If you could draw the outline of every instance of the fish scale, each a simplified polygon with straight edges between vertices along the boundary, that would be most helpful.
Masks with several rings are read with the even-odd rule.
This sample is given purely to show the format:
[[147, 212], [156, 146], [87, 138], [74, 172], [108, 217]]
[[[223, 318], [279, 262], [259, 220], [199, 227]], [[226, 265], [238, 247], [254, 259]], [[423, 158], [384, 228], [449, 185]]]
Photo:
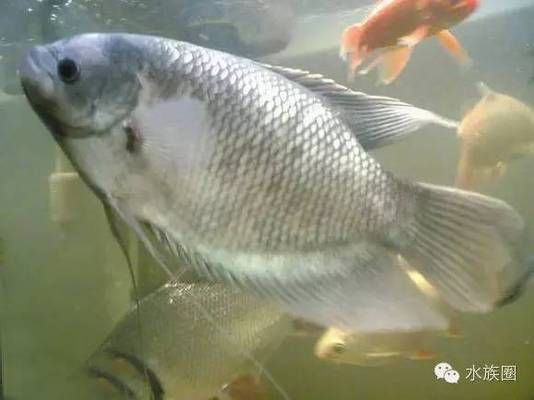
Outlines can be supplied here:
[[[214, 181], [204, 180], [205, 193], [199, 193], [199, 198], [208, 197], [205, 206], [193, 210], [190, 214], [195, 221], [206, 220], [199, 216], [208, 215], [220, 223], [206, 223], [207, 229], [197, 225], [201, 237], [221, 243], [221, 236], [213, 226], [227, 227], [225, 222], [231, 221], [232, 241], [223, 244], [238, 249], [253, 246], [266, 251], [280, 251], [293, 248], [313, 248], [329, 242], [344, 242], [358, 238], [360, 228], [350, 220], [359, 221], [370, 214], [361, 215], [357, 207], [367, 210], [373, 207], [361, 200], [377, 198], [372, 191], [362, 194], [361, 187], [381, 187], [380, 180], [388, 177], [372, 173], [373, 182], [367, 184], [361, 173], [362, 162], [370, 169], [380, 169], [378, 165], [370, 161], [353, 136], [342, 135], [349, 130], [337, 120], [321, 115], [299, 125], [297, 121], [306, 121], [306, 113], [318, 106], [324, 112], [320, 99], [310, 98], [305, 102], [298, 102], [300, 90], [278, 78], [267, 75], [263, 77], [254, 71], [248, 73], [229, 64], [229, 76], [238, 75], [237, 87], [229, 92], [214, 90], [229, 101], [231, 114], [224, 112], [226, 118], [237, 122], [233, 129], [227, 130], [223, 121], [216, 119], [220, 113], [214, 112], [212, 124], [218, 143], [215, 154], [211, 155], [208, 176], [214, 176]], [[264, 101], [273, 104], [271, 113], [269, 108], [262, 109], [263, 100], [248, 95], [255, 85], [280, 94]], [[209, 81], [205, 83], [208, 88], [226, 86], [216, 75], [206, 71]], [[209, 105], [218, 108], [211, 101], [210, 91], [201, 87], [200, 93], [204, 92]], [[294, 208], [310, 210], [307, 216], [292, 212]], [[241, 150], [243, 164], [231, 162]], [[257, 149], [252, 143], [259, 137], [265, 138]], [[259, 136], [250, 127], [259, 125], [263, 133]], [[288, 114], [287, 121], [296, 121], [287, 126], [280, 117]], [[341, 152], [334, 145], [336, 140], [344, 145]], [[263, 183], [261, 187], [253, 185], [254, 177]], [[262, 205], [248, 211], [250, 203]], [[325, 210], [326, 219], [314, 210]], [[249, 99], [242, 104], [240, 96], [245, 96]], [[229, 190], [225, 190], [225, 182], [232, 186]], [[280, 165], [279, 172], [273, 169]], [[353, 185], [341, 184], [350, 181]], [[281, 134], [280, 125], [285, 126]], [[220, 69], [220, 63], [213, 63]], [[241, 94], [234, 96], [234, 90]], [[336, 198], [334, 205], [330, 198]], [[379, 225], [371, 222], [368, 226]]]
[[[233, 379], [244, 373], [258, 375], [262, 372], [253, 358], [267, 359], [291, 331], [291, 320], [274, 306], [247, 295], [238, 290], [219, 285], [203, 284], [186, 284], [174, 282], [163, 286], [140, 301], [139, 309], [146, 325], [143, 330], [144, 347], [142, 355], [137, 348], [138, 338], [136, 309], [132, 309], [121, 319], [105, 341], [85, 364], [91, 375], [120, 383], [136, 395], [131, 398], [142, 399], [153, 398], [146, 393], [147, 389], [154, 391], [156, 385], [145, 382], [145, 374], [154, 381], [162, 394], [158, 399], [186, 398], [190, 400], [203, 400], [220, 395], [225, 384], [231, 384]], [[219, 332], [212, 329], [202, 309], [209, 309], [214, 319], [224, 331]]]

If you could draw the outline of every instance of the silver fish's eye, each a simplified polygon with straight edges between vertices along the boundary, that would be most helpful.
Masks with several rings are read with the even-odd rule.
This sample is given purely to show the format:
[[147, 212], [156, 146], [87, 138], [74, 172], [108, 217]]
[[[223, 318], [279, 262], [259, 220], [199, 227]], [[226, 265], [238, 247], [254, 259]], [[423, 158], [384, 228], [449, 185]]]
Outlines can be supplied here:
[[69, 58], [64, 58], [59, 61], [57, 67], [57, 72], [60, 79], [65, 83], [70, 84], [75, 82], [79, 79], [80, 75], [80, 69], [77, 63], [73, 60]]

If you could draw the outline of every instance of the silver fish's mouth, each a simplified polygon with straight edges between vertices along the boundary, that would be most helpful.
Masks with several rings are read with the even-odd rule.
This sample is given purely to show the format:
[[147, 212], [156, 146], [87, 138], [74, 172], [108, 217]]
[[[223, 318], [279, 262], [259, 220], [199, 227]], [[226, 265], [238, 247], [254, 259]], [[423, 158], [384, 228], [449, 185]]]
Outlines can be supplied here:
[[58, 138], [64, 136], [62, 124], [53, 117], [50, 109], [54, 107], [54, 95], [55, 93], [53, 73], [56, 63], [55, 58], [46, 47], [40, 46], [36, 46], [27, 53], [19, 65], [18, 74], [23, 91], [29, 103], [39, 117], [52, 133], [54, 137]]
[[56, 74], [57, 62], [56, 58], [46, 46], [36, 46], [29, 51], [19, 64], [18, 73], [21, 85], [24, 93], [31, 106], [56, 139], [67, 135], [67, 129], [70, 136], [83, 137], [87, 136], [85, 132], [84, 126], [76, 126], [65, 121], [61, 121], [56, 117], [57, 107], [55, 100], [57, 95], [55, 78]]
[[29, 101], [38, 103], [51, 101], [54, 95], [54, 86], [53, 71], [55, 70], [56, 60], [47, 48], [42, 46], [36, 46], [30, 50], [20, 63], [18, 70], [19, 77], [24, 91]]

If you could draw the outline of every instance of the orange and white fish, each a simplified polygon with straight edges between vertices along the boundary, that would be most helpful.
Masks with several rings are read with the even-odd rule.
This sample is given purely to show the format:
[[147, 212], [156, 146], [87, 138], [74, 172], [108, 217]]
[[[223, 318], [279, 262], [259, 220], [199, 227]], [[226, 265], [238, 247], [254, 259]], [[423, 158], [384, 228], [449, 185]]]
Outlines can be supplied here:
[[534, 110], [525, 104], [510, 96], [495, 92], [483, 84], [479, 84], [479, 88], [482, 98], [465, 116], [459, 126], [458, 133], [461, 143], [461, 153], [456, 180], [456, 186], [465, 189], [473, 189], [478, 185], [489, 178], [502, 176], [505, 172], [508, 162], [529, 155], [534, 155]]
[[438, 337], [438, 333], [432, 332], [379, 332], [362, 334], [354, 332], [348, 332], [335, 328], [329, 328], [317, 342], [315, 348], [315, 355], [320, 359], [338, 364], [345, 364], [371, 367], [384, 365], [399, 359], [420, 360], [428, 360], [433, 359], [437, 356], [431, 348], [433, 339]]
[[352, 76], [364, 62], [371, 57], [371, 63], [359, 73], [364, 74], [379, 66], [381, 83], [390, 84], [401, 74], [410, 58], [414, 46], [429, 37], [436, 36], [444, 47], [457, 59], [463, 64], [469, 64], [470, 60], [467, 53], [448, 28], [461, 22], [476, 10], [479, 4], [479, 0], [382, 0], [365, 20], [361, 23], [350, 26], [343, 32], [340, 54], [344, 59], [349, 53], [351, 62], [350, 67]]

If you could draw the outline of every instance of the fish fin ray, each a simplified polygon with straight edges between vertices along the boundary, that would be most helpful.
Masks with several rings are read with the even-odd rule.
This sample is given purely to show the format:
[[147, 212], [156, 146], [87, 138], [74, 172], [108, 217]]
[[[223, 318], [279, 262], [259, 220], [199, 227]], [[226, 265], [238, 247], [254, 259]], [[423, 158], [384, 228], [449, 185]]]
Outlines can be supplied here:
[[304, 87], [325, 99], [330, 105], [339, 110], [343, 119], [349, 126], [363, 148], [368, 151], [399, 141], [410, 134], [427, 125], [437, 125], [445, 128], [457, 130], [458, 122], [442, 117], [430, 111], [416, 107], [393, 98], [369, 95], [361, 92], [357, 92], [319, 74], [313, 74], [307, 71], [277, 66], [262, 64], [262, 66]]
[[378, 67], [383, 60], [383, 56], [384, 52], [380, 52], [380, 54], [376, 55], [368, 65], [358, 71], [358, 75], [365, 76]]
[[518, 252], [521, 245], [524, 223], [516, 211], [502, 201], [472, 192], [426, 184], [416, 184], [417, 195], [415, 216], [403, 232], [408, 235], [410, 244], [400, 250], [403, 257], [435, 287], [443, 300], [455, 309], [468, 312], [488, 312], [494, 309], [502, 299], [507, 297], [525, 276], [525, 267], [518, 259]]
[[170, 234], [150, 223], [141, 221], [136, 218], [121, 208], [117, 203], [112, 200], [108, 200], [109, 213], [115, 221], [124, 220], [128, 226], [130, 226], [140, 240], [150, 255], [154, 258], [165, 274], [169, 279], [179, 281], [183, 283], [198, 283], [201, 281], [197, 275], [188, 266], [189, 259], [186, 250], [173, 240]]
[[[358, 55], [359, 51], [361, 34], [362, 34], [362, 24], [355, 24], [346, 28], [343, 33], [342, 36], [339, 54], [342, 59], [346, 60], [348, 54], [352, 54], [351, 58], [354, 60], [357, 59], [361, 60], [361, 57]], [[357, 63], [356, 67], [359, 65]]]
[[400, 38], [398, 41], [398, 45], [400, 46], [412, 48], [424, 40], [428, 35], [430, 30], [430, 26], [426, 25], [421, 25], [415, 30], [410, 34]]
[[164, 271], [170, 279], [176, 279], [176, 274], [169, 268], [168, 263], [163, 257], [162, 253], [156, 248], [153, 240], [149, 237], [142, 224], [139, 220], [121, 208], [116, 202], [109, 198], [106, 203], [104, 201], [107, 217], [108, 215], [108, 221], [118, 221], [117, 216], [129, 226], [134, 231], [145, 247], [163, 269]]
[[472, 65], [472, 61], [467, 52], [463, 47], [456, 37], [448, 30], [442, 30], [436, 35], [439, 41], [444, 48], [462, 65], [469, 67]]
[[380, 71], [380, 79], [381, 83], [387, 85], [395, 81], [405, 68], [411, 56], [412, 52], [412, 48], [405, 46], [401, 46], [392, 49], [383, 55], [382, 60], [379, 71]]

